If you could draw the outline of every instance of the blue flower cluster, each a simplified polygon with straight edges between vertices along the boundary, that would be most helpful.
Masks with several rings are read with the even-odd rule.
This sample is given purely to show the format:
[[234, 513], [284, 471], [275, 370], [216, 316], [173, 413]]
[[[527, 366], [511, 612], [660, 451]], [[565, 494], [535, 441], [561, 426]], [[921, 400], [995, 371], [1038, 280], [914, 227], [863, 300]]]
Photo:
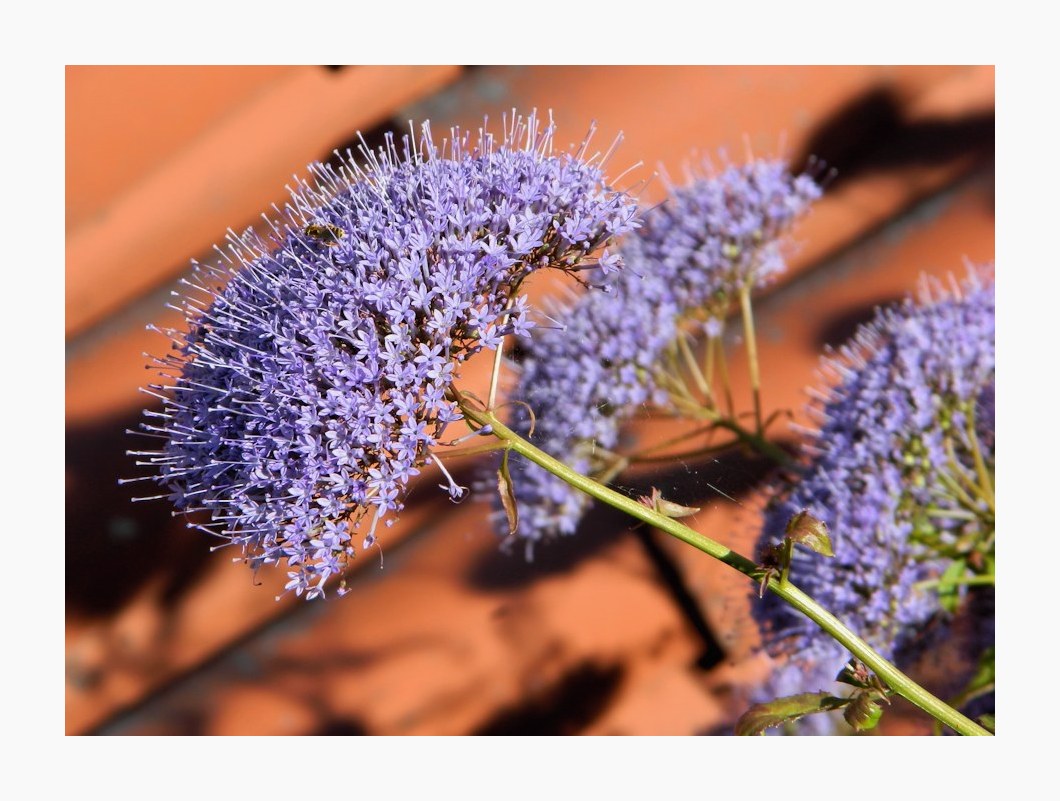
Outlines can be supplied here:
[[[288, 563], [288, 590], [312, 598], [322, 594], [328, 578], [343, 571], [355, 552], [354, 533], [363, 530], [363, 548], [373, 545], [379, 523], [401, 510], [406, 483], [426, 463], [448, 424], [461, 417], [450, 390], [460, 363], [481, 349], [495, 349], [506, 335], [528, 333], [527, 305], [514, 294], [529, 272], [547, 267], [576, 271], [598, 263], [616, 267], [616, 258], [598, 250], [634, 226], [635, 206], [631, 198], [606, 186], [599, 159], [552, 151], [553, 128], [533, 117], [510, 120], [501, 139], [481, 130], [477, 141], [456, 130], [445, 149], [435, 147], [427, 124], [418, 137], [393, 138], [361, 168], [350, 155], [338, 168], [312, 166], [313, 183], [301, 183], [268, 242], [251, 233], [231, 237], [223, 262], [197, 267], [183, 306], [191, 327], [187, 333], [168, 332], [176, 347], [158, 363], [176, 379], [171, 391], [152, 384], [165, 406], [141, 427], [165, 440], [160, 452], [141, 452], [178, 509], [209, 516], [199, 527], [237, 545], [253, 563]], [[448, 480], [454, 499], [465, 491]]]
[[[534, 443], [581, 473], [590, 473], [602, 467], [596, 448], [614, 448], [620, 425], [643, 403], [666, 406], [668, 395], [656, 379], [661, 359], [687, 321], [694, 320], [716, 335], [740, 288], [762, 286], [782, 270], [781, 237], [822, 191], [808, 175], [792, 176], [781, 162], [765, 160], [728, 168], [711, 177], [695, 179], [685, 187], [673, 189], [667, 202], [643, 216], [641, 228], [623, 240], [619, 249], [626, 269], [601, 278], [592, 289], [553, 315], [563, 323], [563, 329], [537, 329], [525, 343], [520, 379], [512, 397], [526, 402], [535, 413]], [[525, 540], [529, 556], [535, 541], [572, 533], [591, 500], [561, 480], [521, 458], [510, 459], [520, 518], [518, 534]], [[529, 433], [529, 417], [523, 413], [513, 424], [520, 433]], [[497, 514], [497, 526], [507, 532], [505, 516]]]
[[[873, 321], [859, 329], [852, 341], [824, 361], [831, 385], [821, 398], [819, 430], [811, 435], [807, 462], [789, 490], [774, 500], [766, 513], [760, 545], [778, 542], [790, 517], [805, 509], [828, 525], [835, 556], [831, 560], [796, 548], [790, 578], [889, 659], [908, 664], [928, 642], [927, 625], [941, 610], [935, 590], [916, 585], [937, 575], [945, 562], [937, 558], [937, 546], [977, 532], [992, 515], [984, 499], [960, 488], [977, 484], [976, 451], [992, 476], [994, 455], [995, 295], [992, 281], [973, 275], [962, 289], [926, 282], [920, 300], [879, 311]], [[849, 656], [841, 646], [776, 597], [769, 594], [754, 606], [770, 654], [778, 658], [778, 669], [763, 692], [764, 698], [828, 689]]]

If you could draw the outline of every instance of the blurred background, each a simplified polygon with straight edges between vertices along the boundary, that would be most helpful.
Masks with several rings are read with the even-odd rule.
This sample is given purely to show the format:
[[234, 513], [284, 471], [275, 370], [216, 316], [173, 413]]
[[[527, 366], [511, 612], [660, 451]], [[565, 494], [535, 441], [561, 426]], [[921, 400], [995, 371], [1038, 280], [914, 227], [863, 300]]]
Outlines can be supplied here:
[[[374, 146], [387, 131], [429, 118], [436, 134], [456, 124], [473, 128], [510, 110], [551, 109], [559, 128], [557, 145], [578, 142], [595, 119], [600, 143], [624, 133], [611, 175], [643, 162], [623, 183], [649, 178], [661, 166], [678, 182], [685, 165], [704, 156], [784, 156], [798, 169], [813, 155], [837, 171], [824, 198], [798, 229], [789, 272], [760, 301], [757, 313], [766, 408], [787, 408], [800, 422], [821, 347], [841, 343], [875, 306], [913, 291], [920, 273], [962, 275], [966, 263], [993, 260], [994, 71], [992, 67], [296, 67], [68, 67], [66, 74], [66, 726], [69, 734], [725, 734], [746, 706], [742, 696], [768, 672], [749, 613], [750, 583], [697, 552], [600, 509], [587, 516], [577, 536], [538, 549], [533, 563], [500, 552], [481, 502], [452, 506], [429, 472], [409, 494], [407, 510], [383, 541], [385, 562], [359, 558], [346, 598], [310, 603], [278, 595], [284, 571], [252, 573], [172, 516], [166, 502], [132, 504], [137, 488], [116, 482], [137, 472], [126, 453], [148, 397], [137, 390], [151, 379], [143, 352], [164, 353], [168, 342], [145, 325], [179, 325], [179, 316], [163, 307], [192, 258], [208, 260], [227, 230], [253, 226], [305, 165], [364, 140]], [[630, 493], [657, 485], [702, 508], [693, 526], [748, 554], [754, 549], [763, 465], [738, 453], [621, 479]], [[902, 706], [885, 717], [887, 733], [926, 732], [918, 713]], [[633, 436], [661, 439], [663, 423], [648, 419]], [[557, 290], [552, 277], [539, 276], [530, 289], [536, 298]], [[645, 202], [662, 199], [664, 182], [655, 179], [645, 191]], [[465, 385], [483, 381], [488, 367], [471, 363]]]

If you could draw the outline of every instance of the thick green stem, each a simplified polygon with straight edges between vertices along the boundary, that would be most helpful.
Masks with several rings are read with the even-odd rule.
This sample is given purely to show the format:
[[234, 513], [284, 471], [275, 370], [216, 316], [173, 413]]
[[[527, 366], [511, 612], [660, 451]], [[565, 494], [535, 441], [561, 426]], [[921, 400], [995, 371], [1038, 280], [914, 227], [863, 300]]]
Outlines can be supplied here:
[[[500, 422], [492, 413], [463, 404], [463, 410], [468, 421], [478, 427], [490, 425], [494, 435], [507, 443], [508, 447], [576, 488], [607, 504], [665, 532], [726, 564], [755, 581], [761, 581], [762, 569], [750, 559], [682, 524], [573, 470], [534, 446]], [[960, 734], [990, 736], [988, 731], [958, 712], [924, 689], [882, 657], [833, 615], [791, 583], [769, 579], [769, 589], [804, 614], [875, 672], [888, 687]]]

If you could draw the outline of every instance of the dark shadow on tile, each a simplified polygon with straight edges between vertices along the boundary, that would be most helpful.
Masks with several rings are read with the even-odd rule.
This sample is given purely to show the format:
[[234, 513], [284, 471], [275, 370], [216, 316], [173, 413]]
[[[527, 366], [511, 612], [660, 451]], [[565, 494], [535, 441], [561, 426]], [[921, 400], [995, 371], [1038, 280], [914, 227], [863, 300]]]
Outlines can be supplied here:
[[868, 173], [901, 169], [905, 167], [939, 165], [967, 155], [985, 160], [993, 157], [995, 142], [994, 128], [995, 120], [993, 113], [972, 114], [952, 119], [941, 118], [912, 121], [905, 119], [905, 111], [897, 95], [885, 87], [877, 87], [856, 98], [820, 123], [810, 135], [803, 150], [791, 163], [798, 166], [821, 162], [834, 173], [828, 182], [831, 188]]
[[132, 502], [133, 497], [159, 494], [156, 485], [148, 481], [119, 486], [118, 478], [145, 474], [124, 451], [131, 449], [152, 449], [149, 439], [124, 434], [126, 429], [137, 427], [142, 417], [138, 411], [122, 418], [108, 418], [92, 426], [68, 428], [66, 435], [66, 608], [90, 616], [112, 614], [146, 583], [161, 574], [166, 576], [162, 594], [167, 602], [175, 602], [201, 573], [211, 555], [202, 535], [188, 530], [182, 518], [173, 518], [167, 501]]
[[902, 296], [893, 296], [880, 299], [868, 304], [845, 307], [830, 314], [822, 320], [814, 336], [816, 345], [822, 349], [826, 347], [837, 348], [849, 340], [860, 326], [872, 320], [875, 316], [877, 308], [894, 304], [902, 300]]
[[[518, 544], [507, 550], [488, 551], [472, 565], [467, 575], [467, 582], [472, 588], [486, 592], [516, 589], [552, 575], [567, 573], [624, 537], [630, 536], [630, 529], [638, 524], [627, 515], [603, 504], [594, 504], [585, 515], [575, 535], [556, 539], [536, 546], [531, 563], [525, 559], [523, 550]], [[707, 502], [731, 503], [759, 485], [773, 467], [768, 460], [736, 451], [729, 451], [701, 461], [690, 462], [630, 478], [622, 477], [615, 487], [630, 497], [650, 494], [653, 487], [659, 487], [667, 499], [681, 504], [700, 506]]]
[[602, 666], [583, 664], [567, 674], [557, 683], [546, 691], [527, 699], [525, 703], [501, 712], [473, 733], [480, 735], [498, 736], [515, 735], [571, 735], [580, 733], [604, 712], [620, 687], [623, 671], [620, 666]]
[[328, 721], [317, 730], [311, 733], [312, 735], [325, 736], [366, 736], [371, 733], [358, 721], [349, 719], [335, 719]]
[[[159, 441], [125, 433], [127, 429], [136, 429], [143, 418], [137, 410], [124, 416], [107, 418], [90, 426], [68, 428], [66, 435], [66, 609], [88, 617], [106, 617], [117, 611], [148, 582], [161, 578], [160, 602], [168, 609], [177, 606], [213, 561], [240, 555], [237, 551], [224, 549], [211, 553], [210, 548], [222, 542], [187, 527], [184, 516], [172, 516], [172, 505], [164, 499], [134, 503], [133, 497], [157, 495], [163, 492], [150, 480], [119, 486], [118, 479], [148, 474], [146, 468], [135, 466], [135, 457], [125, 455], [127, 450], [153, 450]], [[452, 504], [430, 477], [411, 488], [406, 500], [406, 509], [431, 508], [443, 516]], [[459, 466], [453, 472], [454, 478], [466, 486], [473, 478], [470, 466]], [[248, 585], [255, 581], [252, 572], [246, 571]]]

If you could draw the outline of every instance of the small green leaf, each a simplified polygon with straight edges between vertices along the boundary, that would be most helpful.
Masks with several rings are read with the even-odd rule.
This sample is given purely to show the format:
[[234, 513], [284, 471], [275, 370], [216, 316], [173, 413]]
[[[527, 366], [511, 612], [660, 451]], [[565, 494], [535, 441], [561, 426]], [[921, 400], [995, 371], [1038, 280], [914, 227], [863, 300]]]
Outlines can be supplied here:
[[850, 700], [843, 713], [844, 719], [857, 731], [866, 731], [875, 728], [882, 716], [883, 709], [873, 698], [871, 692], [863, 691], [855, 694]]
[[937, 592], [940, 604], [945, 610], [952, 613], [956, 610], [959, 603], [959, 586], [958, 582], [965, 573], [967, 568], [966, 559], [960, 558], [951, 563], [940, 577]]
[[741, 736], [763, 734], [766, 729], [797, 720], [807, 715], [841, 708], [848, 703], [848, 699], [835, 697], [823, 692], [801, 694], [777, 699], [753, 706], [739, 718], [736, 724], [735, 734]]
[[789, 539], [796, 543], [804, 545], [817, 553], [831, 558], [834, 554], [828, 533], [826, 524], [813, 516], [807, 510], [803, 510], [792, 517], [787, 524], [786, 533]]
[[508, 450], [505, 450], [501, 465], [498, 471], [498, 489], [502, 505], [507, 517], [509, 528], [509, 536], [515, 534], [518, 526], [518, 509], [508, 466]]
[[979, 716], [977, 720], [981, 725], [992, 733], [996, 733], [995, 715], [991, 714], [984, 714]]

